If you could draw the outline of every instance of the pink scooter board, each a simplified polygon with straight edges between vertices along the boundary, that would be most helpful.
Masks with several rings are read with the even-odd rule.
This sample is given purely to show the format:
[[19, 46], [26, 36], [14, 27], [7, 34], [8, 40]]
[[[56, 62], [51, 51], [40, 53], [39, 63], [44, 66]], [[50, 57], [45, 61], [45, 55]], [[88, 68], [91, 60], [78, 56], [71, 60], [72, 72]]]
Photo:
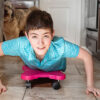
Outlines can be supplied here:
[[59, 71], [55, 71], [47, 72], [37, 69], [30, 69], [29, 67], [25, 66], [23, 66], [23, 70], [25, 71], [21, 74], [21, 79], [25, 80], [26, 82], [26, 88], [30, 88], [31, 86], [31, 82], [30, 81], [35, 79], [42, 78], [47, 78], [55, 80], [55, 82], [53, 82], [52, 87], [57, 90], [58, 88], [59, 90], [60, 86], [59, 80], [64, 80], [66, 76], [63, 72]]

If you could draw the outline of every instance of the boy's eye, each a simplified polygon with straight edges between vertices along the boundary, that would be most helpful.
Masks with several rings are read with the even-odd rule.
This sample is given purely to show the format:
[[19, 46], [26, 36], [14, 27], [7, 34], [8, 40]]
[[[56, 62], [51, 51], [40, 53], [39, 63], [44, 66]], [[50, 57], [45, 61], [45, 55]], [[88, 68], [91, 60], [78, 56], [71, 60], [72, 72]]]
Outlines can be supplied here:
[[50, 38], [48, 37], [50, 36], [46, 35], [43, 37]]
[[37, 38], [37, 36], [32, 36], [32, 38]]

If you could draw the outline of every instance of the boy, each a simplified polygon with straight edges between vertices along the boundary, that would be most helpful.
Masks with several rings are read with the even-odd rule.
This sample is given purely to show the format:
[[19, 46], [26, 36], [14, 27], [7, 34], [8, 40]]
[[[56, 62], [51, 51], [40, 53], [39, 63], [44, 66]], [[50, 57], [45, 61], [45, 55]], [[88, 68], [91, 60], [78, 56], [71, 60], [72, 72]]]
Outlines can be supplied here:
[[[39, 10], [35, 10], [30, 13], [27, 19], [27, 21], [25, 31], [25, 35], [26, 36], [15, 39], [3, 42], [4, 43], [0, 43], [0, 56], [7, 55], [16, 56], [20, 56], [21, 58], [27, 66], [33, 69], [37, 68], [46, 71], [51, 71], [60, 70], [65, 71], [66, 67], [66, 58], [69, 57], [75, 57], [83, 60], [84, 61], [87, 78], [87, 91], [86, 89], [87, 94], [92, 93], [96, 96], [100, 96], [100, 90], [95, 88], [94, 86], [93, 79], [93, 64], [91, 55], [86, 51], [78, 46], [67, 41], [62, 38], [54, 36], [53, 23], [51, 16], [47, 12]], [[2, 93], [5, 89], [1, 82], [0, 89], [0, 90]]]

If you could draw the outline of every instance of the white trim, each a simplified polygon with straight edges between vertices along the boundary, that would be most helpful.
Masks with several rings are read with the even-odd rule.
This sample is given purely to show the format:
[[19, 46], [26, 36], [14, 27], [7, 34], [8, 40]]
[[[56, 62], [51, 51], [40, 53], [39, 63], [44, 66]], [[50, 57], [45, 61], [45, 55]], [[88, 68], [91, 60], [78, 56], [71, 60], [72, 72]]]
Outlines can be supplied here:
[[81, 4], [82, 2], [81, 6], [82, 4], [81, 9], [81, 26], [80, 39], [80, 46], [86, 46], [86, 10], [87, 12], [86, 8], [87, 10], [86, 5], [86, 1], [88, 0], [82, 0]]

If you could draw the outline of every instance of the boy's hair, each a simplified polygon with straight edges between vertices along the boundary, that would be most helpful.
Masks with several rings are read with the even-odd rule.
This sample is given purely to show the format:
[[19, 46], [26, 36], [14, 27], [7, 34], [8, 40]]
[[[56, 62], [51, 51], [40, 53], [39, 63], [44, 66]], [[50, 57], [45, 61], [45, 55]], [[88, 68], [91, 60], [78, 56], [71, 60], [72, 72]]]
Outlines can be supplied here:
[[25, 30], [27, 33], [28, 35], [29, 30], [36, 29], [44, 28], [45, 29], [49, 28], [51, 31], [52, 34], [53, 32], [53, 21], [51, 15], [45, 11], [42, 11], [38, 9], [39, 10], [35, 10], [30, 13], [28, 17], [26, 22], [26, 26]]

